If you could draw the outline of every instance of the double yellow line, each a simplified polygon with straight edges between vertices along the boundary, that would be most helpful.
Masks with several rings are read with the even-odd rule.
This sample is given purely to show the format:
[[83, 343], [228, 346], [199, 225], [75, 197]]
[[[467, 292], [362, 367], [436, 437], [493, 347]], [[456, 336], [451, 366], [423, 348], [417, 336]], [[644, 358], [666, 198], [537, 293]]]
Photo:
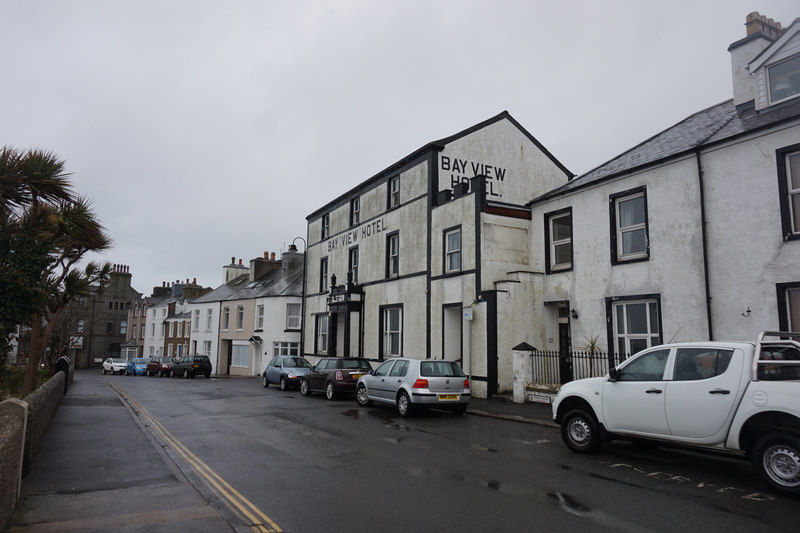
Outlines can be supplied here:
[[282, 533], [282, 529], [265, 514], [196, 456], [177, 439], [134, 398], [115, 385], [109, 383], [112, 389], [138, 413], [161, 437], [168, 444], [204, 478], [209, 485], [221, 496], [223, 500], [233, 511], [238, 513], [254, 532], [269, 533]]

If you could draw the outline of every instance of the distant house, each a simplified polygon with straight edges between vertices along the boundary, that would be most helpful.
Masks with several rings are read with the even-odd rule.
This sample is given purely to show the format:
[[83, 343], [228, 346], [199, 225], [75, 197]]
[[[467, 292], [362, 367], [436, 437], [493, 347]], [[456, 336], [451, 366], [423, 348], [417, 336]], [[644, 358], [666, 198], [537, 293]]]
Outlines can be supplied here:
[[247, 268], [232, 257], [231, 264], [224, 267], [224, 284], [188, 304], [187, 311], [191, 317], [190, 343], [194, 352], [209, 355], [216, 375], [259, 375], [277, 351], [299, 353], [300, 329], [289, 316], [300, 316], [295, 308], [302, 303], [304, 255], [292, 247], [278, 261], [273, 254], [251, 260]]

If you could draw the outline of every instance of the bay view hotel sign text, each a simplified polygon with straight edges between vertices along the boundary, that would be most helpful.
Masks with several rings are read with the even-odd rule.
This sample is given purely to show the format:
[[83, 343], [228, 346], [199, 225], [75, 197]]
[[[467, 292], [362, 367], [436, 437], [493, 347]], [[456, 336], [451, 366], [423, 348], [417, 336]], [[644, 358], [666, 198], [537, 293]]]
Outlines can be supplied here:
[[[567, 182], [572, 175], [505, 111], [494, 117], [447, 138], [431, 142], [354, 187], [307, 217], [307, 274], [303, 340], [305, 356], [365, 357], [377, 361], [398, 356], [455, 360], [471, 375], [475, 396], [487, 396], [511, 385], [510, 358], [506, 356], [516, 344], [534, 339], [515, 337], [519, 319], [507, 310], [505, 298], [498, 298], [498, 284], [507, 281], [510, 272], [530, 271], [530, 209], [525, 206], [532, 198]], [[464, 308], [471, 309], [472, 321], [463, 321]]]

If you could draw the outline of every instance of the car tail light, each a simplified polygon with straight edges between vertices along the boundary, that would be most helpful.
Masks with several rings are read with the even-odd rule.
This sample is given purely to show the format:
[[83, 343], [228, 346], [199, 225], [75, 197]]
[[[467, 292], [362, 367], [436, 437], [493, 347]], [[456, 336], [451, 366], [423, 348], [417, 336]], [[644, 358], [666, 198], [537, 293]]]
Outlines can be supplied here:
[[465, 379], [464, 382], [464, 389], [468, 389], [470, 388], [470, 384], [469, 379]]
[[419, 388], [428, 388], [429, 386], [428, 380], [419, 378], [414, 383], [412, 388], [418, 389]]
[[343, 380], [343, 376], [342, 372], [337, 370], [335, 375], [335, 379], [339, 381], [341, 381]]

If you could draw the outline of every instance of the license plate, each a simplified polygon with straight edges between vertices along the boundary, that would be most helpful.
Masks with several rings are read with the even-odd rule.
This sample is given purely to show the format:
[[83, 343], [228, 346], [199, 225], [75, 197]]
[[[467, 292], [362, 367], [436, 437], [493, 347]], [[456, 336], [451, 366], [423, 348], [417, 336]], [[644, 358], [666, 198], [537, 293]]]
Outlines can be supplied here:
[[439, 394], [438, 396], [438, 400], [457, 400], [459, 399], [459, 395], [455, 394]]

